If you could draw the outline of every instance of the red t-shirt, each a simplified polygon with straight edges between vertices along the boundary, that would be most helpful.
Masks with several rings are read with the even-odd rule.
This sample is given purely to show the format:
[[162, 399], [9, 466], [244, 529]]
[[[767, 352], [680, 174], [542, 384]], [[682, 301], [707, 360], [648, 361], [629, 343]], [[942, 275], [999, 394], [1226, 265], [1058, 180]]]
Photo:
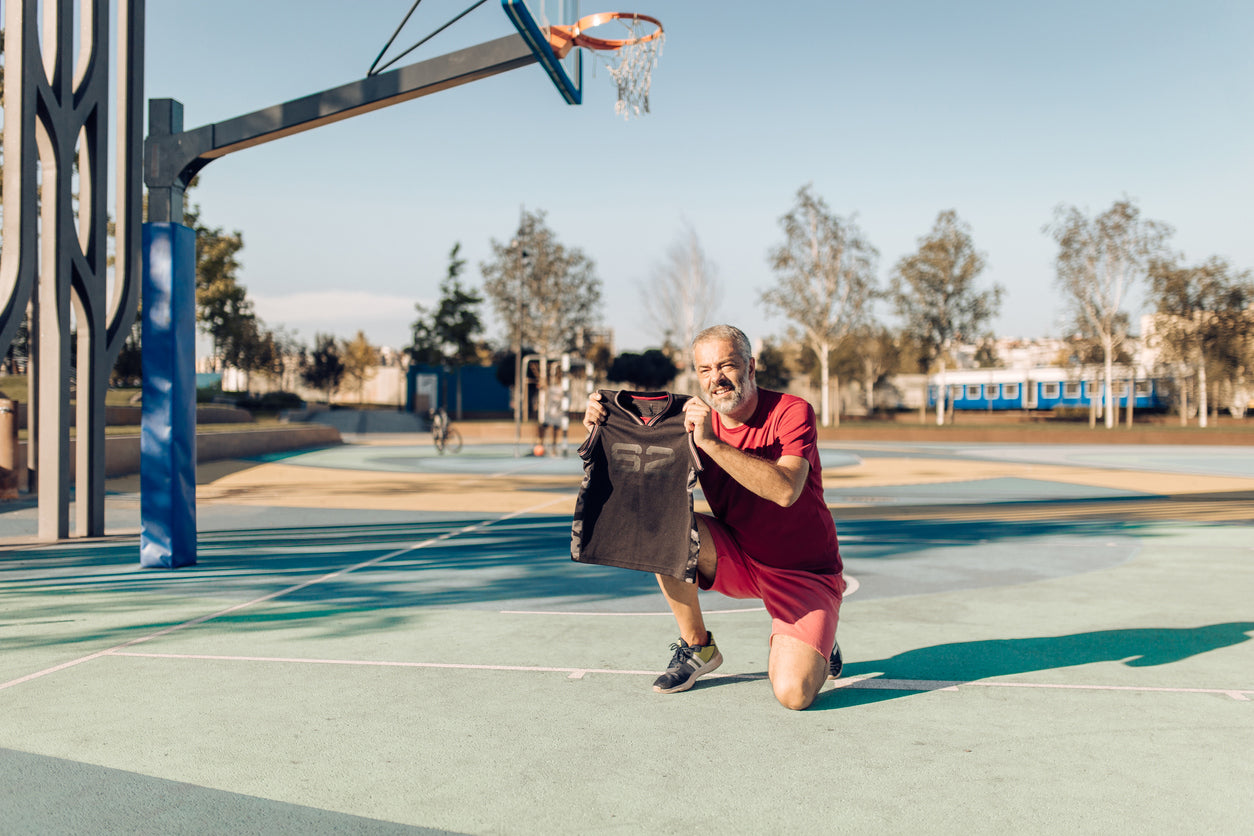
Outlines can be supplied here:
[[840, 572], [842, 567], [835, 526], [823, 494], [815, 415], [810, 405], [800, 397], [759, 389], [759, 402], [752, 418], [740, 427], [726, 428], [717, 412], [713, 416], [714, 433], [719, 439], [745, 452], [773, 462], [786, 455], [802, 457], [809, 462], [809, 473], [799, 499], [787, 509], [759, 496], [740, 485], [702, 451], [700, 455], [704, 468], [700, 476], [701, 487], [717, 519], [728, 529], [748, 556], [770, 566], [827, 574]]

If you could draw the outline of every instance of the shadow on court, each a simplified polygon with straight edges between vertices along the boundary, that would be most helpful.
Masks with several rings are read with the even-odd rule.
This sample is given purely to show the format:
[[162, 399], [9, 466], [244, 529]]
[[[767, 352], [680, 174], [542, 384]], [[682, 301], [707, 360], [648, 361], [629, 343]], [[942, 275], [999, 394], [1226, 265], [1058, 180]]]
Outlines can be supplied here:
[[939, 543], [963, 545], [985, 542], [992, 543], [1040, 540], [1055, 537], [1097, 538], [1109, 536], [1134, 535], [1139, 538], [1156, 536], [1151, 525], [1143, 521], [1097, 520], [1083, 519], [998, 520], [980, 519], [961, 520], [945, 519], [903, 520], [842, 520], [837, 518], [838, 534], [846, 539], [841, 545], [842, 553], [852, 550], [861, 558], [910, 557], [912, 553]]
[[[234, 599], [243, 602], [278, 593], [283, 607], [249, 607], [214, 618], [214, 623], [257, 629], [314, 626], [322, 636], [349, 636], [397, 628], [421, 608], [494, 608], [540, 600], [597, 611], [614, 602], [656, 593], [656, 580], [646, 573], [574, 564], [569, 557], [569, 520], [540, 516], [497, 522], [491, 520], [289, 528], [201, 533], [196, 565], [172, 571], [140, 568], [135, 538], [121, 538], [64, 553], [31, 552], [0, 559], [0, 595], [11, 599], [4, 621], [51, 624], [71, 613], [127, 615], [146, 609], [159, 616], [162, 608], [151, 596]], [[130, 639], [137, 631], [161, 629], [180, 622], [158, 619], [142, 624], [134, 623], [80, 637], [89, 641]], [[11, 639], [13, 648], [65, 645], [66, 637], [57, 630], [33, 630]]]
[[[1098, 631], [1058, 636], [951, 643], [910, 650], [885, 659], [846, 663], [843, 676], [875, 675], [879, 678], [892, 680], [933, 681], [940, 685], [957, 684], [1032, 672], [1103, 662], [1121, 661], [1131, 667], [1148, 667], [1169, 664], [1203, 653], [1243, 643], [1254, 637], [1254, 622], [1228, 622], [1192, 628], [1145, 628]], [[864, 688], [841, 688], [823, 693], [814, 708], [843, 708], [900, 698], [918, 692]]]
[[[654, 578], [646, 573], [573, 563], [569, 556], [570, 523], [566, 517], [538, 516], [500, 520], [491, 518], [225, 530], [200, 533], [197, 565], [172, 571], [139, 568], [137, 538], [119, 537], [56, 551], [19, 550], [0, 558], [0, 594], [10, 599], [5, 621], [34, 622], [65, 615], [66, 607], [93, 615], [149, 610], [157, 619], [83, 637], [92, 641], [130, 638], [136, 629], [160, 629], [173, 625], [143, 596], [208, 597], [244, 601], [280, 593], [282, 608], [249, 608], [220, 616], [216, 621], [256, 629], [314, 626], [323, 636], [343, 636], [398, 627], [415, 610], [426, 608], [561, 608], [593, 612], [622, 607], [624, 601], [663, 608]], [[975, 569], [952, 571], [933, 583], [937, 588], [979, 586], [981, 574], [1010, 581], [1099, 569], [1124, 559], [1126, 551], [1052, 549], [1027, 557], [1014, 544], [1060, 537], [1097, 538], [1134, 534], [1139, 540], [1156, 535], [1147, 523], [1064, 519], [1031, 521], [857, 520], [840, 524], [846, 558], [888, 568], [900, 560], [957, 546], [961, 556], [938, 558], [953, 563], [984, 553]], [[933, 671], [946, 656], [935, 654], [909, 658], [913, 671], [884, 673], [889, 677], [971, 679], [1020, 670], [1008, 661], [977, 668], [977, 673]], [[893, 572], [867, 575], [859, 596], [881, 597], [922, 592], [918, 569], [905, 565]], [[22, 647], [53, 646], [67, 640], [61, 632], [34, 630], [12, 640]], [[1010, 661], [1029, 649], [994, 651], [995, 643], [982, 652], [961, 654], [968, 663], [986, 653]], [[1021, 565], [1024, 578], [996, 574], [993, 564]], [[1079, 652], [1074, 644], [1067, 646], [1080, 663], [1094, 655]]]

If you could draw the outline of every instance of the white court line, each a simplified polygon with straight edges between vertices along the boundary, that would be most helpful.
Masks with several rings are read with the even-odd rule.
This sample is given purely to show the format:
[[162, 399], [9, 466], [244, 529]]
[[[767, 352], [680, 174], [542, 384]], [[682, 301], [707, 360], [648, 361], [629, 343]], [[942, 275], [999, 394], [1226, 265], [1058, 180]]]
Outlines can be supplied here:
[[1209, 689], [1187, 688], [1146, 687], [1138, 686], [1094, 686], [1067, 684], [1034, 684], [1014, 682], [973, 682], [967, 684], [991, 687], [1029, 687], [1047, 689], [1077, 689], [1111, 691], [1126, 691], [1172, 693], [1210, 693], [1223, 694], [1239, 701], [1250, 701], [1249, 695], [1254, 693], [1254, 689]]
[[[453, 663], [413, 662], [378, 660], [354, 660], [197, 654], [126, 652], [121, 648], [94, 654], [122, 657], [158, 659], [352, 666], [357, 667], [384, 667], [542, 673], [566, 673], [570, 679], [580, 679], [587, 674], [600, 674], [638, 676], [657, 676], [657, 671], [546, 666], [523, 666]], [[1146, 693], [1221, 694], [1239, 701], [1249, 701], [1254, 689], [1177, 688], [1146, 686], [1121, 686], [986, 681], [944, 681], [881, 678], [873, 673], [838, 680], [833, 684], [835, 688], [921, 692], [945, 691], [956, 692], [967, 686], [1135, 692]], [[706, 678], [755, 680], [766, 679], [766, 674], [737, 674], [711, 673]]]
[[299, 664], [436, 669], [478, 670], [514, 672], [567, 673], [571, 679], [578, 679], [589, 673], [597, 673], [642, 676], [658, 676], [658, 671], [641, 671], [537, 666], [480, 665], [476, 664], [322, 659], [279, 657], [261, 657], [199, 654], [178, 654], [127, 652], [122, 649], [99, 654], [122, 657], [185, 660], [280, 663]]
[[199, 617], [79, 658], [5, 682], [0, 683], [1, 691], [81, 664], [169, 634], [190, 627], [260, 604], [355, 571], [372, 566], [395, 557], [439, 543], [454, 537], [494, 525], [557, 503], [568, 501], [568, 496], [557, 499], [551, 499], [528, 508], [506, 514], [495, 519], [472, 524], [324, 575], [230, 607]]
[[[581, 611], [525, 611], [503, 610], [498, 613], [503, 614], [567, 616], [590, 616], [594, 617], [615, 616], [671, 616], [671, 612], [603, 612]], [[766, 611], [763, 606], [745, 608], [713, 610], [702, 609], [703, 613], [707, 615], [749, 613]], [[854, 577], [845, 573], [844, 577], [846, 586], [844, 591], [842, 600], [852, 595], [860, 588], [860, 582]]]
[[1013, 681], [947, 681], [909, 680], [878, 678], [873, 673], [836, 682], [836, 687], [847, 687], [878, 690], [932, 691], [955, 691], [967, 686], [1106, 691], [1125, 691], [1147, 693], [1198, 693], [1221, 694], [1239, 701], [1249, 701], [1254, 689], [1175, 688], [1147, 686], [1120, 686], [1021, 682]]
[[[534, 615], [541, 616], [587, 616], [591, 617], [620, 616], [658, 616], [673, 617], [672, 612], [607, 612], [585, 611], [527, 611], [503, 610], [498, 614]], [[753, 607], [749, 608], [712, 610], [702, 608], [702, 613], [706, 615], [744, 613], [765, 611], [765, 607]]]

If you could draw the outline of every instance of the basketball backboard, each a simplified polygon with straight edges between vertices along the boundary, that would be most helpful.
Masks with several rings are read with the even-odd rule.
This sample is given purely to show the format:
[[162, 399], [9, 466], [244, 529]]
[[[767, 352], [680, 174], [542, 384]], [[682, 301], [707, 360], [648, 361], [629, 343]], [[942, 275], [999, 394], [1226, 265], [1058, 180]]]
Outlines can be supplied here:
[[552, 80], [559, 92], [569, 104], [582, 104], [581, 49], [571, 49], [562, 59], [557, 56], [548, 40], [548, 28], [553, 25], [573, 25], [579, 18], [579, 0], [501, 0], [504, 10]]

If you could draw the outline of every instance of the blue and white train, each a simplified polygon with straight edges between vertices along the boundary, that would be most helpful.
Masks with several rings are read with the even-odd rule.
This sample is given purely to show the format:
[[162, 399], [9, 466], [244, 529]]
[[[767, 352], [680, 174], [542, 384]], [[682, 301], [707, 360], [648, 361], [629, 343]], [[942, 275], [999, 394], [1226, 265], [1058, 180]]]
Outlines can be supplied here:
[[[1091, 367], [1082, 374], [1076, 369], [1063, 367], [1040, 367], [1029, 369], [988, 369], [946, 371], [944, 383], [954, 411], [1004, 411], [1049, 410], [1056, 408], [1088, 408], [1093, 398], [1100, 406], [1104, 401], [1103, 371]], [[1126, 408], [1130, 396], [1135, 410], [1162, 410], [1167, 408], [1166, 379], [1148, 377], [1129, 366], [1115, 366], [1113, 371], [1115, 403], [1119, 408]], [[931, 376], [928, 388], [928, 407], [934, 409], [940, 389], [939, 376]]]

